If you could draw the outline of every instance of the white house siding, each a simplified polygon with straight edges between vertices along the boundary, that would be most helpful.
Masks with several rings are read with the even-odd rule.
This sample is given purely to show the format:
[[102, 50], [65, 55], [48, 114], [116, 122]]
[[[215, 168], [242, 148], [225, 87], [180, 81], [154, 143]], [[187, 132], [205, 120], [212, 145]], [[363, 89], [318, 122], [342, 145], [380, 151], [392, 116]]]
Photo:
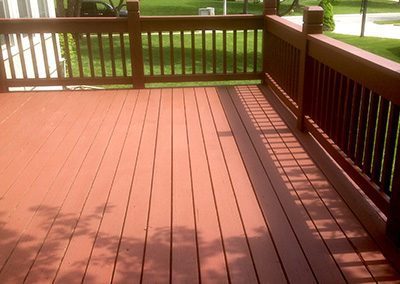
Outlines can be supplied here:
[[[48, 17], [55, 17], [55, 9], [53, 0], [0, 0], [1, 1], [7, 1], [8, 11], [8, 17], [13, 18], [19, 18], [23, 15], [19, 14], [18, 3], [20, 1], [27, 1], [29, 10], [28, 15], [29, 17], [36, 18], [47, 16]], [[46, 34], [44, 35], [49, 67], [50, 77], [57, 77], [56, 55], [60, 59], [60, 54], [54, 54], [53, 42], [51, 34]], [[39, 78], [46, 78], [46, 73], [44, 61], [44, 55], [42, 51], [42, 44], [39, 33], [33, 36], [33, 41], [38, 70]], [[28, 78], [34, 78], [34, 70], [28, 36], [24, 37], [21, 37], [26, 69]], [[11, 49], [16, 78], [23, 78], [22, 66], [21, 63], [20, 56], [17, 44], [16, 36], [13, 36], [9, 39], [14, 42], [14, 43]], [[2, 46], [3, 57], [5, 61], [6, 74], [8, 78], [11, 78], [10, 66], [7, 49], [5, 43]], [[42, 5], [47, 5], [47, 11], [40, 8], [38, 1], [43, 1]], [[13, 90], [27, 90], [33, 88], [13, 88]], [[60, 52], [58, 36], [56, 36], [58, 51]]]

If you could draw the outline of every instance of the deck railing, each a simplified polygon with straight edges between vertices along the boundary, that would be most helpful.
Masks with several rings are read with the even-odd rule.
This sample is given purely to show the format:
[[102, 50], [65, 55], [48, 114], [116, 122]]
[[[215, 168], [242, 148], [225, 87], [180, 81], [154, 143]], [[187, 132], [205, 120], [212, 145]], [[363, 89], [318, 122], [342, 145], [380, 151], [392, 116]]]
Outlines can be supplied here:
[[[264, 16], [253, 15], [177, 17], [141, 17], [138, 1], [128, 1], [129, 18], [123, 19], [86, 18], [70, 19], [0, 19], [0, 33], [5, 44], [5, 51], [0, 53], [0, 89], [5, 92], [11, 87], [29, 86], [129, 84], [141, 89], [147, 83], [170, 82], [260, 79], [265, 75], [265, 81], [296, 115], [301, 129], [310, 131], [346, 172], [388, 217], [388, 233], [400, 244], [400, 121], [400, 65], [322, 35], [322, 10], [318, 7], [308, 7], [305, 11], [303, 28], [276, 16], [276, 1], [264, 0]], [[65, 63], [62, 70], [61, 52]]]
[[388, 218], [387, 232], [400, 244], [400, 117], [400, 64], [380, 57], [322, 35], [322, 23], [323, 11], [318, 7], [308, 7], [305, 12], [303, 30], [285, 20], [273, 15], [266, 16], [266, 29], [265, 33], [266, 49], [266, 81], [297, 116], [300, 128], [311, 132], [320, 143], [349, 175], [382, 211]]
[[[6, 43], [2, 67], [6, 76], [2, 77], [3, 89], [22, 86], [71, 85], [103, 85], [130, 84], [137, 88], [142, 88], [145, 83], [167, 82], [262, 79], [262, 42], [263, 16], [259, 15], [201, 16], [147, 17], [139, 15], [139, 5], [137, 1], [128, 1], [128, 18], [67, 18], [45, 19], [0, 19], [0, 33]], [[34, 66], [28, 70], [26, 66]]]

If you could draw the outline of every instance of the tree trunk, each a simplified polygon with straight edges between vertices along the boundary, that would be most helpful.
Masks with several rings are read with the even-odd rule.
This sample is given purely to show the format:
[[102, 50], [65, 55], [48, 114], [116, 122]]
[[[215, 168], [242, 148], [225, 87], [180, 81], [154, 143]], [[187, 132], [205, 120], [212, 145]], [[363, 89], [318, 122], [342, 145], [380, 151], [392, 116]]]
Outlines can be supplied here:
[[57, 17], [65, 17], [65, 13], [64, 2], [63, 0], [57, 0], [56, 3], [56, 13]]
[[223, 0], [223, 15], [226, 15], [227, 13], [227, 0]]
[[79, 17], [80, 15], [81, 4], [81, 0], [68, 0], [67, 3], [68, 4], [67, 9], [66, 16], [71, 17]]
[[243, 14], [247, 14], [248, 12], [248, 0], [244, 0], [243, 6], [244, 4], [243, 9]]
[[75, 5], [74, 15], [75, 17], [79, 17], [80, 15], [81, 7], [82, 5], [81, 0], [76, 0]]

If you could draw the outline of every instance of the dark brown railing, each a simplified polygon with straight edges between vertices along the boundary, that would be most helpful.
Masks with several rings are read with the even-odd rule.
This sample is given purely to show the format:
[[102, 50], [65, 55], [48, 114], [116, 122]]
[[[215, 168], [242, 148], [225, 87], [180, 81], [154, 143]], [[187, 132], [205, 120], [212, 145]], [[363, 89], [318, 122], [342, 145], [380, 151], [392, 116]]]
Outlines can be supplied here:
[[[145, 83], [199, 81], [262, 79], [262, 41], [263, 15], [204, 16], [144, 17], [139, 15], [139, 6], [137, 1], [128, 1], [128, 18], [67, 18], [45, 19], [0, 19], [0, 33], [6, 43], [7, 56], [0, 58], [4, 62], [2, 83], [4, 89], [11, 87], [59, 85], [101, 85], [130, 84], [137, 88], [143, 87]], [[28, 70], [26, 66], [33, 67]]]
[[[318, 7], [306, 7], [303, 29], [277, 16], [274, 1], [265, 0], [264, 16], [245, 15], [202, 17], [140, 17], [138, 1], [128, 1], [129, 18], [125, 19], [80, 18], [76, 19], [0, 19], [0, 33], [5, 46], [4, 56], [0, 51], [0, 91], [8, 91], [10, 87], [28, 86], [128, 84], [141, 89], [146, 83], [260, 79], [265, 75], [265, 81], [296, 115], [300, 129], [310, 131], [346, 172], [388, 217], [388, 233], [400, 244], [400, 145], [399, 141], [400, 65], [322, 35], [322, 10]], [[62, 68], [61, 53], [65, 63]]]
[[382, 58], [322, 35], [322, 21], [323, 11], [318, 7], [309, 7], [305, 14], [303, 30], [285, 20], [273, 15], [266, 16], [266, 64], [265, 62], [266, 81], [298, 117], [299, 125], [301, 129], [310, 131], [327, 151], [382, 211], [388, 218], [388, 232], [399, 244], [400, 240], [400, 204], [399, 200], [400, 184], [400, 64]]

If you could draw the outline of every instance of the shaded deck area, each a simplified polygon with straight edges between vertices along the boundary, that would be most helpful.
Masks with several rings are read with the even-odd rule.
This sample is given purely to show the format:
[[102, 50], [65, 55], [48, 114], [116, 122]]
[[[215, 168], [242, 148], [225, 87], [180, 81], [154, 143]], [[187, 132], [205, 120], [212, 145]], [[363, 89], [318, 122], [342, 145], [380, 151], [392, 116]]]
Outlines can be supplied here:
[[268, 89], [256, 86], [222, 87], [70, 92], [14, 93], [0, 95], [0, 283], [19, 282], [35, 283], [70, 282], [107, 283], [111, 282], [182, 283], [210, 282], [258, 283], [365, 283], [383, 281], [400, 282], [400, 277], [382, 253], [373, 239], [271, 104]]

